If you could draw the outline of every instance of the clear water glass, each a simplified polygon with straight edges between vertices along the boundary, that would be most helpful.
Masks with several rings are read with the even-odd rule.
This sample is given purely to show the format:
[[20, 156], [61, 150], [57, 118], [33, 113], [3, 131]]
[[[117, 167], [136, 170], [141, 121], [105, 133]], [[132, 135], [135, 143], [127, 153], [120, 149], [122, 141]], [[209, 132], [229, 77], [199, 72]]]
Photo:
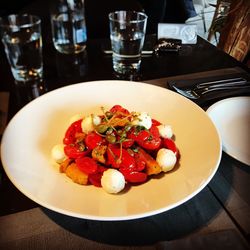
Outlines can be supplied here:
[[39, 17], [26, 14], [22, 15], [10, 15], [4, 18], [0, 18], [0, 29], [1, 39], [4, 45], [6, 55], [11, 68], [12, 73], [14, 77], [17, 82], [28, 82], [36, 80], [42, 79], [43, 75], [42, 45], [41, 26], [41, 21]]
[[86, 48], [87, 34], [85, 18], [84, 9], [84, 0], [60, 0], [55, 2], [51, 6], [51, 18], [52, 34], [54, 46], [58, 52], [65, 54], [76, 54], [82, 52]]
[[122, 74], [129, 74], [134, 73], [139, 71], [141, 62], [141, 55], [142, 49], [144, 42], [146, 29], [147, 19], [147, 15], [141, 12], [129, 11], [117, 11], [109, 14], [110, 30], [110, 36], [113, 55], [113, 68], [115, 72]]

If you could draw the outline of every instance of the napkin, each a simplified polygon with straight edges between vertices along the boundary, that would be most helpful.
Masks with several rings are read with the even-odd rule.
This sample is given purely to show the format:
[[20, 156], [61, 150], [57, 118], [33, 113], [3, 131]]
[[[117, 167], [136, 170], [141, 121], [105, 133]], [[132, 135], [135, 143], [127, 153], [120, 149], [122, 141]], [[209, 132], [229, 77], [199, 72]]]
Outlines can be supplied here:
[[[221, 74], [213, 75], [212, 71], [211, 74], [207, 74], [206, 76], [200, 76], [196, 74], [192, 79], [192, 77], [187, 79], [183, 78], [181, 79], [167, 80], [168, 88], [175, 91], [173, 88], [173, 84], [174, 85], [182, 89], [190, 88], [194, 87], [198, 84], [200, 83], [226, 79], [240, 77], [244, 78], [249, 81], [250, 81], [250, 74], [246, 72], [242, 72], [229, 74], [225, 75], [222, 71]], [[191, 100], [193, 101], [199, 105], [203, 105], [212, 104], [212, 103], [220, 100], [227, 97], [240, 96], [249, 96], [250, 94], [250, 83], [247, 83], [248, 87], [249, 88], [239, 89], [223, 90], [213, 91], [209, 93], [202, 95], [202, 97], [196, 100]]]

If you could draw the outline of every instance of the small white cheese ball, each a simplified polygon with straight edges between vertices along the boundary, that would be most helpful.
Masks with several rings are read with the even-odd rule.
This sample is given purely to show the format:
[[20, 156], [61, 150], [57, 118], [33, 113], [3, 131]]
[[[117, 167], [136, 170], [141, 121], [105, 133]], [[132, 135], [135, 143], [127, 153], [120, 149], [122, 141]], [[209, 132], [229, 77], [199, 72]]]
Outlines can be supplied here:
[[136, 117], [132, 120], [132, 125], [144, 126], [146, 129], [150, 129], [152, 125], [152, 120], [150, 116], [145, 112], [140, 112], [142, 113], [137, 113]]
[[166, 172], [172, 170], [174, 167], [177, 161], [177, 160], [176, 156], [174, 152], [170, 150], [165, 148], [161, 148], [157, 153], [157, 157], [156, 158], [157, 163], [159, 164], [162, 169], [162, 171]]
[[104, 171], [103, 175], [101, 179], [101, 184], [104, 190], [108, 193], [114, 194], [119, 192], [124, 189], [125, 185], [125, 179], [122, 173], [115, 169], [109, 169], [105, 171]]
[[92, 115], [93, 123], [95, 126], [99, 125], [101, 122], [101, 118], [97, 115]]
[[81, 125], [82, 129], [82, 130], [84, 133], [88, 133], [94, 131], [94, 125], [97, 125], [101, 123], [101, 118], [99, 116], [95, 115], [90, 115], [83, 118]]
[[70, 118], [69, 123], [72, 124], [72, 123], [77, 121], [81, 119], [83, 119], [83, 115], [79, 114], [76, 114]]
[[51, 156], [54, 161], [60, 164], [61, 163], [66, 159], [66, 156], [64, 152], [64, 145], [62, 144], [58, 144], [54, 146], [51, 151]]
[[166, 125], [162, 124], [156, 127], [158, 128], [158, 129], [161, 137], [163, 138], [167, 138], [171, 139], [173, 135], [173, 133], [172, 129], [170, 125]]

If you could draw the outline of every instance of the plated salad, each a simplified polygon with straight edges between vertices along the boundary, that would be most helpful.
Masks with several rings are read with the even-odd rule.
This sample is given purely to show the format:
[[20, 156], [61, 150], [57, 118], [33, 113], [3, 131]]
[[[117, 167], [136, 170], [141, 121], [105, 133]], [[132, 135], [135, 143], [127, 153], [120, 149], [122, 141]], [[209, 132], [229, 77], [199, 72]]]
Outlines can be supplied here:
[[100, 114], [93, 114], [82, 117], [81, 115], [76, 115], [71, 118], [70, 124], [65, 133], [62, 143], [54, 146], [51, 151], [51, 155], [54, 161], [59, 165], [59, 169], [61, 173], [65, 173], [74, 182], [83, 185], [93, 185], [97, 187], [102, 187], [107, 193], [118, 193], [124, 189], [126, 185], [145, 183], [152, 177], [161, 173], [170, 171], [175, 167], [180, 155], [173, 138], [173, 132], [171, 126], [162, 123], [152, 118], [145, 112], [131, 112], [119, 105], [115, 105], [111, 109], [105, 110], [102, 106]]

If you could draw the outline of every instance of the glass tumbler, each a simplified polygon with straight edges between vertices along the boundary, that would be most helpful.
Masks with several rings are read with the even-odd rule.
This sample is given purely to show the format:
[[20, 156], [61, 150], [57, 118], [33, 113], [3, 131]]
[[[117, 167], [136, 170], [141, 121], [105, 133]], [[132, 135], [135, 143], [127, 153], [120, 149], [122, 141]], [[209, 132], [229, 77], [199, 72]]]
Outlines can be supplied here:
[[50, 9], [51, 7], [51, 17], [52, 35], [54, 46], [58, 52], [65, 54], [76, 54], [82, 52], [86, 47], [87, 35], [85, 18], [84, 5], [84, 0], [57, 0], [52, 3]]
[[0, 31], [1, 39], [4, 45], [6, 55], [11, 68], [12, 73], [14, 77], [17, 82], [30, 82], [30, 81], [42, 79], [43, 75], [42, 45], [41, 26], [41, 21], [39, 17], [31, 15], [25, 14], [23, 15], [10, 15], [4, 18], [0, 18]]
[[115, 72], [122, 74], [130, 74], [139, 71], [141, 62], [141, 54], [144, 42], [146, 29], [147, 20], [147, 16], [145, 13], [132, 11], [117, 11], [109, 14], [110, 34], [111, 43], [113, 55], [113, 68]]

